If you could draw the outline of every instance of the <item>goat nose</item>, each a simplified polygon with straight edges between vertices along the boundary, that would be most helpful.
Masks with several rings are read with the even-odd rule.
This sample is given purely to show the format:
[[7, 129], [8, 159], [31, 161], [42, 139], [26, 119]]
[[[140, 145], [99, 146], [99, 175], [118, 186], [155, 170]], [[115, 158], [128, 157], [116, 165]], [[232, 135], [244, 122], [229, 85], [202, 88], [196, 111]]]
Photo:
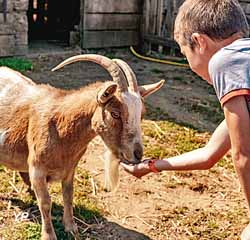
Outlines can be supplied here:
[[136, 143], [135, 146], [134, 155], [137, 160], [141, 160], [143, 155], [143, 149], [141, 145], [142, 144]]

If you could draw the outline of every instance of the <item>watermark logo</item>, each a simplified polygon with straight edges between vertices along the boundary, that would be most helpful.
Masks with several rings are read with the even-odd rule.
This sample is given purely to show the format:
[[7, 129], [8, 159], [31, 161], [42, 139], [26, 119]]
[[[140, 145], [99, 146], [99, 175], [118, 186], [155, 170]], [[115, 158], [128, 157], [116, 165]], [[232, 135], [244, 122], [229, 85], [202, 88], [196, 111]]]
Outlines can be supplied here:
[[28, 219], [29, 215], [29, 213], [27, 212], [21, 212], [17, 213], [14, 213], [15, 217], [15, 222], [19, 222], [26, 221]]

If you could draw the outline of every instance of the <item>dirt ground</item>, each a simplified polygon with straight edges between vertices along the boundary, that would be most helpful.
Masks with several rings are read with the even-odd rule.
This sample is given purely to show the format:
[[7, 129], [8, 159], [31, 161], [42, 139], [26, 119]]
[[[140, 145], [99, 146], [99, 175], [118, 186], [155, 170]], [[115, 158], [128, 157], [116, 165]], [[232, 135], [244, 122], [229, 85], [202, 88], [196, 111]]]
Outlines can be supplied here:
[[[150, 239], [154, 240], [205, 239], [237, 239], [240, 232], [248, 220], [243, 217], [246, 211], [245, 203], [240, 192], [236, 176], [230, 170], [219, 167], [214, 170], [208, 171], [181, 173], [166, 172], [158, 174], [151, 174], [138, 180], [121, 170], [120, 185], [116, 192], [110, 193], [103, 191], [103, 161], [102, 157], [103, 145], [100, 139], [96, 138], [90, 145], [87, 152], [80, 162], [79, 166], [88, 170], [96, 190], [92, 197], [96, 200], [98, 205], [103, 211], [103, 220], [89, 229], [87, 239], [110, 240], [143, 240]], [[105, 53], [111, 57], [118, 57], [128, 62], [135, 71], [139, 84], [151, 83], [163, 79], [167, 80], [164, 87], [158, 92], [146, 99], [147, 103], [156, 108], [160, 109], [177, 122], [191, 125], [203, 132], [212, 132], [222, 116], [218, 109], [217, 100], [212, 87], [197, 77], [188, 69], [156, 63], [139, 60], [127, 51]], [[37, 56], [33, 56], [34, 70], [26, 73], [30, 77], [36, 82], [49, 83], [57, 87], [66, 88], [76, 88], [95, 81], [109, 78], [108, 74], [100, 67], [91, 63], [78, 63], [68, 66], [57, 72], [50, 72], [51, 68], [67, 57], [79, 52], [71, 52], [67, 54], [45, 54]], [[213, 225], [217, 217], [224, 215], [224, 220], [221, 225]], [[229, 218], [237, 218], [239, 223], [236, 227], [230, 222]], [[237, 214], [231, 210], [236, 208], [240, 209]], [[194, 234], [191, 230], [195, 228], [198, 233]], [[174, 182], [174, 187], [170, 186]]]

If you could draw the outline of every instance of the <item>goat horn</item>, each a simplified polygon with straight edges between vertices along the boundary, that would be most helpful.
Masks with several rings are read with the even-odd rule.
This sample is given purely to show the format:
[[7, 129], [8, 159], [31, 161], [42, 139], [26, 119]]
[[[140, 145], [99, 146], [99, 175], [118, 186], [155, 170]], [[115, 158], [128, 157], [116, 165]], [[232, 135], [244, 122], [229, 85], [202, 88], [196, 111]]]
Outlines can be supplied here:
[[122, 71], [117, 64], [116, 64], [110, 59], [104, 56], [96, 54], [86, 54], [84, 55], [79, 55], [71, 57], [65, 60], [51, 70], [54, 71], [55, 71], [69, 64], [80, 61], [89, 61], [94, 62], [98, 64], [108, 71], [111, 76], [112, 76], [113, 80], [117, 83], [119, 87], [121, 92], [125, 92], [128, 90], [127, 85], [126, 79], [123, 72]]
[[138, 92], [138, 86], [136, 77], [133, 71], [129, 65], [124, 61], [120, 59], [112, 59], [122, 70], [124, 73], [127, 79], [129, 87], [132, 91], [137, 92]]

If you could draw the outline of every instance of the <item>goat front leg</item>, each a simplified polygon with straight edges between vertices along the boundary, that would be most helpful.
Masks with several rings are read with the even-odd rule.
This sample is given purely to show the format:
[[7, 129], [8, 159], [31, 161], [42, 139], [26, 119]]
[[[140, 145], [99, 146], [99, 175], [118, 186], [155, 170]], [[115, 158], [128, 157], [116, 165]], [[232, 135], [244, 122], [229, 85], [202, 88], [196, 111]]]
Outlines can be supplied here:
[[32, 166], [29, 171], [31, 184], [36, 196], [38, 203], [39, 209], [41, 213], [42, 223], [42, 228], [41, 239], [44, 240], [55, 240], [57, 239], [53, 226], [51, 219], [51, 200], [49, 195], [47, 183], [46, 178], [46, 176], [42, 170], [36, 167]]
[[72, 232], [75, 238], [75, 239], [79, 239], [79, 236], [77, 226], [74, 221], [73, 216], [73, 186], [74, 170], [76, 169], [72, 169], [72, 171], [68, 176], [67, 178], [62, 181], [62, 190], [63, 194], [64, 208], [63, 221], [66, 233], [67, 232]]

